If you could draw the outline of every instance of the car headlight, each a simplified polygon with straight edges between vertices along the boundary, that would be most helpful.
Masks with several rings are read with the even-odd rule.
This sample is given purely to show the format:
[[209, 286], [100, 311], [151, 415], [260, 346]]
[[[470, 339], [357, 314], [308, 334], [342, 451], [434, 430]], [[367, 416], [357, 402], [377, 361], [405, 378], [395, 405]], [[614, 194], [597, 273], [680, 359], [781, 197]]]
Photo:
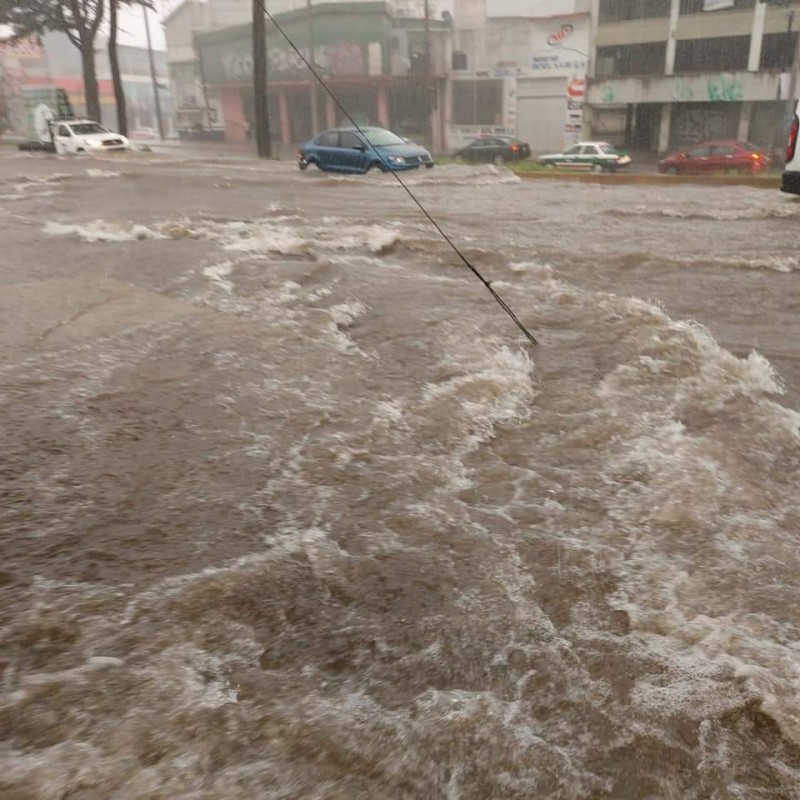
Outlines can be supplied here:
[[401, 156], [389, 156], [388, 159], [390, 163], [398, 164], [402, 164], [406, 163], [406, 159]]

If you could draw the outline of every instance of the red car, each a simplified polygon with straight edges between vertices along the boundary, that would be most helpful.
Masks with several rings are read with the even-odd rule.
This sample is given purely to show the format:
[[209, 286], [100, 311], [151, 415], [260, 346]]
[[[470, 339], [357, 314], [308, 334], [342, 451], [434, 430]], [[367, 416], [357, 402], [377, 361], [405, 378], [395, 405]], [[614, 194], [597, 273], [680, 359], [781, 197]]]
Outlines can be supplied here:
[[687, 173], [707, 173], [716, 172], [750, 174], [758, 173], [768, 168], [771, 162], [766, 153], [750, 143], [734, 140], [705, 142], [669, 156], [659, 162], [659, 172], [672, 174]]

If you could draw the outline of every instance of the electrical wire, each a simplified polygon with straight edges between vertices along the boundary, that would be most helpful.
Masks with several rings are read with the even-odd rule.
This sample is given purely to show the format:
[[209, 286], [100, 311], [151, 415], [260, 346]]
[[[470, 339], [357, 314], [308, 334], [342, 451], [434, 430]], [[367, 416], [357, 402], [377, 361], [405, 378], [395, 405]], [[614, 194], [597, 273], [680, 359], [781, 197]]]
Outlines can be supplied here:
[[[506, 302], [496, 291], [491, 284], [460, 250], [402, 179], [396, 170], [390, 168], [390, 172], [427, 219], [465, 265], [481, 282], [500, 306], [514, 322], [531, 344], [538, 344], [537, 340]], [[371, 143], [368, 138], [326, 82], [309, 61], [298, 48], [282, 27], [267, 9], [263, 0], [256, 0], [257, 4], [263, 11], [267, 18], [305, 65], [342, 113], [365, 140], [371, 145], [382, 162], [385, 163], [383, 157]]]

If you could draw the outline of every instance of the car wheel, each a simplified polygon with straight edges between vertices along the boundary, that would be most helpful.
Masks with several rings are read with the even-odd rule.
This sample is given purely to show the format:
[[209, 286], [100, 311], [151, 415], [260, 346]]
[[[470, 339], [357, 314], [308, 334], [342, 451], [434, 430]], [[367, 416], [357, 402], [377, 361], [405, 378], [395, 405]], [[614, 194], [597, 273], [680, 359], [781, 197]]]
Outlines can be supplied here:
[[548, 169], [553, 170], [557, 167], [555, 164], [551, 162], [544, 162], [543, 166]]
[[675, 166], [670, 165], [666, 169], [666, 173], [672, 175], [677, 175], [679, 172], [678, 168]]
[[310, 163], [307, 160], [303, 159], [299, 159], [298, 162], [298, 166], [301, 171], [305, 171]]
[[592, 168], [592, 171], [597, 174], [604, 172], [605, 170], [604, 166], [600, 164], [594, 164]]
[[498, 154], [494, 157], [494, 161], [495, 165], [501, 165], [505, 163], [505, 159], [503, 155], [502, 154]]

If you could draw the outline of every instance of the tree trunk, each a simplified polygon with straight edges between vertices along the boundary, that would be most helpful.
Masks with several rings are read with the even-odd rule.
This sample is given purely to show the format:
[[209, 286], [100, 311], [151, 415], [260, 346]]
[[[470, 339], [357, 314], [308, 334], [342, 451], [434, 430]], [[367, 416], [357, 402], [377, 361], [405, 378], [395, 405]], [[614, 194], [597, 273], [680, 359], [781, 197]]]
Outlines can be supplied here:
[[89, 41], [85, 37], [82, 42], [81, 53], [84, 86], [87, 117], [98, 122], [102, 122], [99, 95], [99, 89], [96, 72], [94, 45], [94, 36]]
[[108, 50], [117, 114], [117, 131], [124, 136], [128, 136], [128, 128], [126, 102], [121, 76], [118, 57], [117, 40], [118, 26], [117, 22], [118, 0], [109, 0], [109, 31]]
[[252, 0], [252, 33], [254, 110], [255, 116], [254, 125], [258, 157], [263, 158], [271, 158], [271, 145], [269, 133], [269, 123], [267, 93], [266, 25], [264, 8], [261, 0]]

